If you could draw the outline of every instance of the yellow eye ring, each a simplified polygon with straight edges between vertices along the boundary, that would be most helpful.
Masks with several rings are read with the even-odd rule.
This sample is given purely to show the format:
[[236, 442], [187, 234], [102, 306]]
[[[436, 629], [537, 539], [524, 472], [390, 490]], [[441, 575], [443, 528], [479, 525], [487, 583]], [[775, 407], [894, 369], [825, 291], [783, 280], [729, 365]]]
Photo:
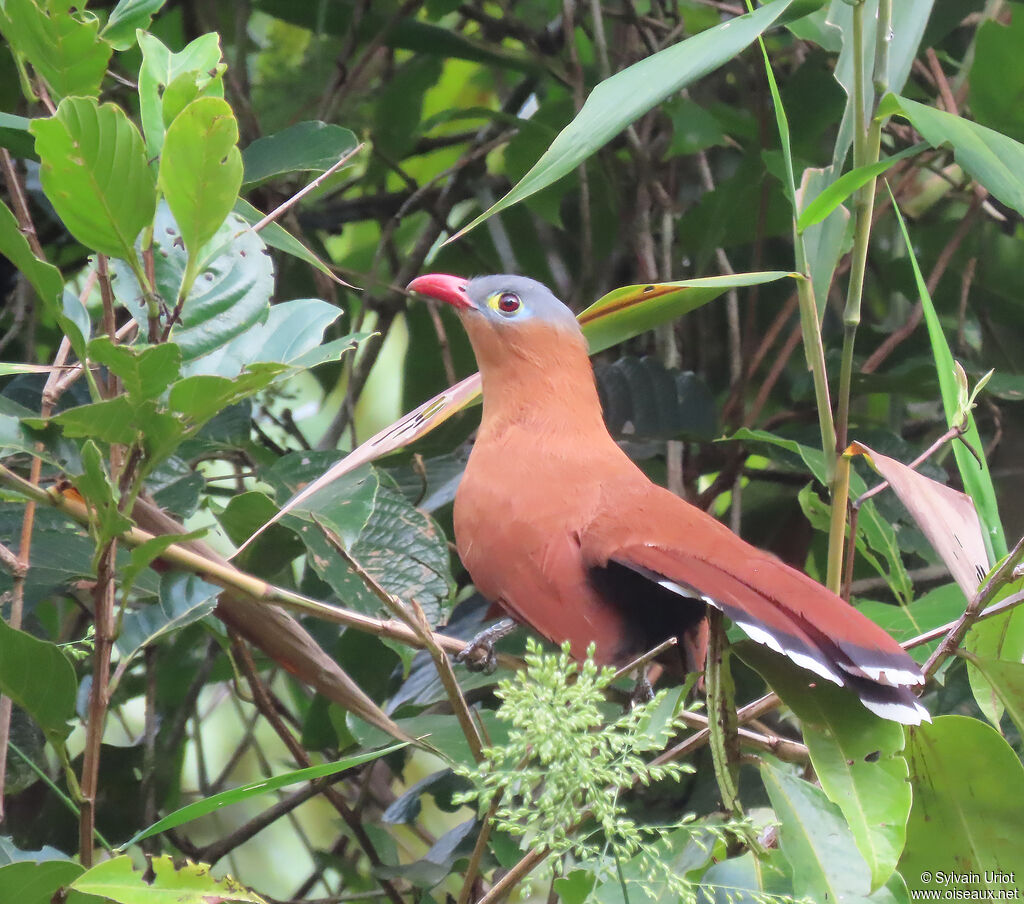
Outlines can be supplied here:
[[522, 305], [521, 299], [515, 293], [509, 292], [496, 293], [488, 299], [489, 306], [504, 316], [513, 316], [521, 309]]

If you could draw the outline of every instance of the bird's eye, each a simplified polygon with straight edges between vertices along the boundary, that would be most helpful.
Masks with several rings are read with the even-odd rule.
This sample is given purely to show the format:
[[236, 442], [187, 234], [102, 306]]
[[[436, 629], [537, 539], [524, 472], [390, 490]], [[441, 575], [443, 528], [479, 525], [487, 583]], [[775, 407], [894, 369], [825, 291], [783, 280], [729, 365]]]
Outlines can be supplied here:
[[511, 315], [516, 313], [521, 307], [521, 300], [515, 293], [507, 292], [502, 294], [498, 297], [496, 307], [499, 312], [505, 315]]

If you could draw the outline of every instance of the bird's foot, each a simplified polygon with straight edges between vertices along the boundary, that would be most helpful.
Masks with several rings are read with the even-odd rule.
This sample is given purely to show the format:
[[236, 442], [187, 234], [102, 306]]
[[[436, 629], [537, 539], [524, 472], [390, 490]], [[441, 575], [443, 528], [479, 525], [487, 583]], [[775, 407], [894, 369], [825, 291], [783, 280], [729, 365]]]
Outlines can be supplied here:
[[630, 695], [629, 702], [630, 709], [646, 704], [652, 701], [654, 697], [654, 693], [653, 688], [647, 676], [646, 669], [642, 668], [639, 672], [635, 685]]
[[497, 664], [496, 642], [511, 633], [516, 628], [516, 623], [511, 619], [505, 618], [477, 634], [454, 658], [456, 662], [465, 664], [469, 670], [490, 674], [495, 671]]

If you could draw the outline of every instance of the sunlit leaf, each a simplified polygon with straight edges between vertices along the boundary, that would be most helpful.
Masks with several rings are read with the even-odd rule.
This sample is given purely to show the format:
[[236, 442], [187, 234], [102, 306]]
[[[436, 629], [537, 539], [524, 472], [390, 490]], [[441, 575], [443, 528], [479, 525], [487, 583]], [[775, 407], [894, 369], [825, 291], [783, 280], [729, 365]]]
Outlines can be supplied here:
[[135, 126], [120, 108], [110, 103], [99, 105], [93, 99], [70, 97], [64, 99], [52, 118], [33, 120], [31, 127], [41, 161], [40, 177], [44, 191], [71, 234], [85, 246], [110, 256], [125, 259], [132, 256], [134, 243], [141, 230], [152, 221], [156, 205], [156, 192], [141, 136]]

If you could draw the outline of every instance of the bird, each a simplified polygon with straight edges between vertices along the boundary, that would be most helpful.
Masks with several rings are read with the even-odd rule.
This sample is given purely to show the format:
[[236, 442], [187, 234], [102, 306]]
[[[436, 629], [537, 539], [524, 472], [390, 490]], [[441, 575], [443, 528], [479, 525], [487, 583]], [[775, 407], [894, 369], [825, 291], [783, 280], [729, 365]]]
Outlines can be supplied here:
[[805, 574], [743, 540], [715, 518], [654, 482], [627, 456], [607, 430], [585, 338], [572, 311], [541, 283], [516, 274], [465, 278], [445, 273], [415, 277], [407, 291], [452, 305], [467, 333], [481, 373], [483, 406], [481, 422], [455, 497], [453, 518], [457, 551], [479, 593], [556, 645], [569, 642], [572, 655], [580, 660], [593, 643], [595, 660], [602, 665], [623, 665], [672, 636], [685, 641], [686, 668], [699, 671], [706, 646], [708, 606], [719, 610], [753, 640], [785, 656], [818, 679], [851, 689], [868, 709], [882, 718], [914, 725], [930, 717], [912, 690], [925, 681], [919, 667], [891, 636], [847, 602]]

